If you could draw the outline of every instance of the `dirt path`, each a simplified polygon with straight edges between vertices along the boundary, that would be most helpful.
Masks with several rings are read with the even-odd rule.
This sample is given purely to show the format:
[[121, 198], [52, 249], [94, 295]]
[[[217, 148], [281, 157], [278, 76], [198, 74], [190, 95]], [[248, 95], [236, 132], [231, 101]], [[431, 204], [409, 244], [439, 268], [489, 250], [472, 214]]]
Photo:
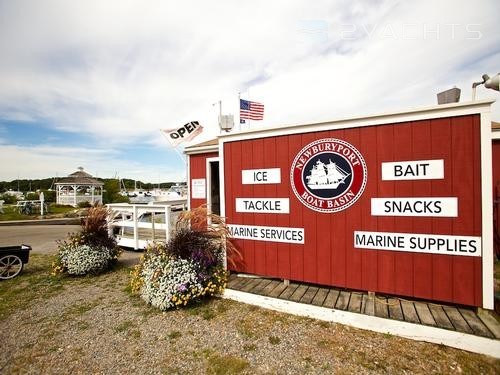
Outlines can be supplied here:
[[28, 267], [20, 277], [0, 284], [0, 373], [70, 373], [213, 374], [249, 373], [254, 374], [407, 373], [500, 373], [500, 361], [487, 357], [441, 346], [394, 337], [270, 311], [226, 300], [216, 300], [191, 308], [164, 313], [146, 306], [141, 299], [129, 295], [127, 288], [130, 269], [123, 266], [112, 272], [95, 278], [52, 278], [46, 274], [52, 257], [35, 254]]

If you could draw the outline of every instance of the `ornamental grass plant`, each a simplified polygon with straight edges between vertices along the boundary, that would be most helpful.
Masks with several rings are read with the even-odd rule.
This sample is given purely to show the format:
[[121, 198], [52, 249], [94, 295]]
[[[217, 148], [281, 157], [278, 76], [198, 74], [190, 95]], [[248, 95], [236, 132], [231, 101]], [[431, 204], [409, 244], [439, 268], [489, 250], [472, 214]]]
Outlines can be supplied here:
[[229, 233], [223, 219], [216, 215], [207, 213], [206, 207], [202, 207], [184, 212], [177, 221], [175, 231], [167, 243], [151, 243], [148, 247], [140, 262], [132, 272], [131, 287], [132, 291], [138, 294], [148, 303], [162, 310], [166, 310], [175, 307], [185, 306], [202, 298], [223, 293], [226, 285], [228, 273], [225, 269], [226, 253], [228, 254], [227, 261], [231, 262], [234, 257], [240, 255], [231, 242], [227, 240]]
[[107, 224], [107, 219], [110, 214], [109, 210], [103, 206], [97, 205], [89, 208], [87, 217], [82, 219], [80, 232], [73, 233], [69, 233], [67, 239], [58, 241], [58, 254], [57, 259], [52, 266], [52, 275], [67, 273], [73, 275], [99, 274], [111, 268], [116, 262], [120, 254], [121, 250], [117, 245], [115, 239], [109, 235]]

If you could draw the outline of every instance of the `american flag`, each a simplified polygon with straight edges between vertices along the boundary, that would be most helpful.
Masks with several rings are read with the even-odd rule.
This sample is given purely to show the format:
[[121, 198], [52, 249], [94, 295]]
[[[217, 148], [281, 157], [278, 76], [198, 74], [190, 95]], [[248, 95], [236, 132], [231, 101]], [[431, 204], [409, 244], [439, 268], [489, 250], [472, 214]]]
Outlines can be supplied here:
[[260, 103], [240, 99], [240, 120], [248, 119], [251, 120], [263, 120], [264, 110], [264, 105]]

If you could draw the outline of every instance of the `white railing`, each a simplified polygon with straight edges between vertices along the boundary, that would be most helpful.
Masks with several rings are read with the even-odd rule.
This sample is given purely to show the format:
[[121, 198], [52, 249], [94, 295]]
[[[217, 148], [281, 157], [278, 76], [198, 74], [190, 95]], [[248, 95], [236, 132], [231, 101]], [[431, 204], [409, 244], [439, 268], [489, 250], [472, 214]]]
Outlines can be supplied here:
[[116, 239], [119, 246], [132, 248], [136, 250], [145, 249], [149, 241], [157, 241], [168, 242], [178, 217], [181, 212], [186, 209], [186, 200], [177, 200], [164, 204], [149, 205], [139, 204], [129, 204], [125, 203], [117, 204], [108, 204], [107, 206], [111, 211], [111, 215], [108, 221], [108, 227], [110, 232]]
[[90, 203], [91, 204], [98, 203], [102, 203], [102, 197], [98, 195], [94, 196], [94, 197], [86, 195], [58, 195], [57, 200], [57, 204], [66, 205], [76, 206], [80, 203], [85, 201]]

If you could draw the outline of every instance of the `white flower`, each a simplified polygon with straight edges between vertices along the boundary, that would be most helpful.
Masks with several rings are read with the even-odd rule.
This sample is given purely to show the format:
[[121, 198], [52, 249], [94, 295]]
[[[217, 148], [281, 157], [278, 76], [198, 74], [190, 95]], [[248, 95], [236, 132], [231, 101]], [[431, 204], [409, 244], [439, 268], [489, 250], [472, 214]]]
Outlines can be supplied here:
[[163, 255], [149, 257], [145, 260], [141, 275], [144, 281], [141, 291], [141, 296], [145, 301], [162, 310], [166, 310], [176, 305], [172, 301], [172, 297], [179, 294], [179, 290], [183, 288], [189, 288], [190, 291], [196, 290], [200, 291], [204, 288], [197, 279], [196, 265], [192, 261], [183, 259], [177, 259]]
[[90, 273], [98, 273], [108, 268], [113, 258], [113, 250], [103, 247], [92, 247], [88, 245], [79, 245], [77, 246], [69, 246], [61, 248], [59, 254], [61, 262], [69, 274], [76, 275], [84, 275]]

